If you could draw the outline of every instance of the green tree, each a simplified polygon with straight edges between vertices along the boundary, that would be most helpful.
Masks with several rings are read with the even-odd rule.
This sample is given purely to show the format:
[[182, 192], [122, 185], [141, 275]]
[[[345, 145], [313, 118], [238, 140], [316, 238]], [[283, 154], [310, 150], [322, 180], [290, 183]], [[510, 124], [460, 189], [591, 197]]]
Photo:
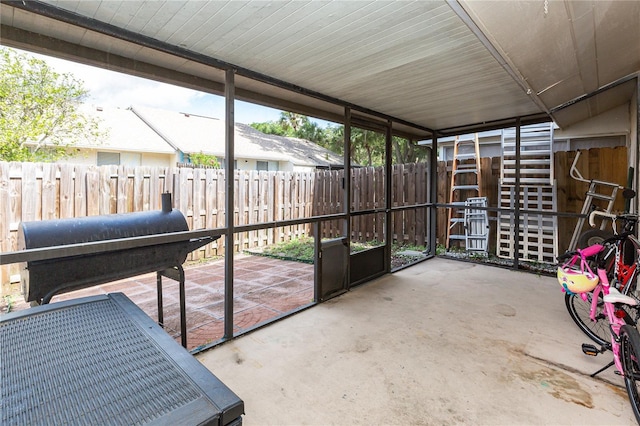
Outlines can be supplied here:
[[189, 154], [189, 158], [192, 164], [198, 166], [202, 166], [216, 168], [220, 168], [220, 164], [219, 159], [215, 156], [206, 154], [202, 152], [197, 153], [193, 153]]
[[429, 151], [426, 147], [418, 145], [417, 141], [408, 140], [394, 136], [392, 140], [393, 159], [396, 164], [403, 164], [426, 161]]
[[[306, 116], [289, 112], [282, 112], [278, 122], [252, 123], [252, 127], [264, 133], [290, 137], [295, 137], [311, 141], [342, 156], [344, 150], [344, 126], [328, 126], [323, 129], [318, 124], [313, 122]], [[385, 159], [385, 134], [352, 126], [351, 131], [351, 158], [353, 163], [363, 166], [383, 166]], [[422, 161], [427, 158], [427, 150], [421, 147], [416, 142], [393, 136], [392, 142], [392, 161], [397, 164], [401, 164]]]
[[309, 140], [318, 144], [318, 139], [322, 139], [324, 135], [321, 128], [304, 115], [282, 111], [278, 121], [272, 121], [261, 123], [251, 123], [250, 126], [264, 133], [288, 137], [294, 137]]
[[[385, 148], [385, 135], [378, 132], [351, 127], [351, 158], [353, 163], [365, 166], [383, 166], [386, 157]], [[428, 156], [428, 150], [424, 147], [418, 145], [417, 141], [410, 141], [393, 135], [391, 148], [392, 162], [395, 164], [404, 164], [425, 161]], [[344, 126], [329, 126], [323, 130], [323, 136], [319, 144], [337, 153], [342, 154], [344, 149]]]
[[323, 129], [323, 139], [320, 145], [340, 155], [344, 155], [344, 126], [331, 126], [331, 125]]
[[343, 133], [339, 130], [341, 127], [331, 128], [331, 125], [326, 129], [321, 128], [317, 123], [313, 122], [306, 116], [288, 112], [282, 112], [279, 121], [272, 121], [261, 123], [251, 123], [250, 126], [266, 134], [270, 134], [287, 137], [294, 137], [307, 140], [317, 144], [334, 152], [341, 154], [343, 143], [342, 137]]
[[279, 122], [267, 121], [269, 122], [257, 123], [251, 123], [250, 126], [259, 131], [263, 133], [268, 134], [280, 136], [289, 136], [286, 129]]
[[384, 165], [385, 153], [385, 136], [378, 132], [353, 127], [351, 130], [351, 157], [353, 161], [362, 166], [380, 166]]
[[99, 141], [104, 135], [99, 129], [97, 120], [83, 116], [78, 110], [79, 102], [86, 97], [88, 92], [84, 89], [82, 81], [77, 79], [70, 73], [61, 74], [54, 71], [45, 61], [30, 57], [7, 48], [0, 48], [0, 160], [9, 161], [52, 161], [75, 154], [75, 150], [71, 149], [75, 143], [81, 140]]
[[307, 116], [290, 112], [283, 111], [280, 118], [279, 122], [282, 127], [291, 134], [288, 136], [295, 136], [300, 131], [304, 124], [311, 122]]

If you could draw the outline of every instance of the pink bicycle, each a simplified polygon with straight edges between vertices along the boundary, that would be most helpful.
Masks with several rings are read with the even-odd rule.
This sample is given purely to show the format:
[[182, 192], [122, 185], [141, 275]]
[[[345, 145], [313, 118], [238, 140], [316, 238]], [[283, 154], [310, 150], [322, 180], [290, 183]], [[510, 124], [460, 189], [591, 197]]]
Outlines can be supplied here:
[[[598, 256], [604, 252], [604, 245], [596, 244], [583, 249], [565, 254], [561, 258], [567, 260], [563, 265], [558, 267], [558, 279], [565, 292], [572, 293], [586, 301], [590, 299], [591, 304], [590, 315], [591, 321], [597, 321], [597, 316], [604, 312], [609, 325], [611, 339], [599, 349], [594, 344], [582, 344], [582, 352], [592, 357], [611, 349], [614, 359], [608, 364], [591, 375], [593, 377], [610, 367], [615, 365], [616, 373], [624, 377], [625, 385], [636, 420], [640, 423], [640, 366], [638, 362], [640, 353], [640, 334], [634, 325], [624, 321], [628, 316], [623, 306], [635, 306], [639, 303], [633, 297], [620, 293], [615, 287], [611, 286], [607, 274], [604, 256]], [[587, 257], [592, 257], [596, 263], [597, 274], [593, 273], [587, 261]], [[590, 223], [593, 223], [593, 216], [602, 212], [594, 211], [590, 216]]]

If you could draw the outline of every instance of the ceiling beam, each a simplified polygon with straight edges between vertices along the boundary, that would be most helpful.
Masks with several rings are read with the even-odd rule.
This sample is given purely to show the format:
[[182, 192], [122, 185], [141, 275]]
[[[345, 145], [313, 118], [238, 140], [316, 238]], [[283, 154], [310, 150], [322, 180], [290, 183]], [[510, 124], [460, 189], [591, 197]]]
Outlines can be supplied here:
[[552, 121], [551, 117], [544, 113], [541, 113], [519, 117], [512, 117], [503, 119], [471, 124], [463, 126], [459, 126], [437, 130], [437, 135], [442, 137], [459, 135], [507, 128], [515, 126], [517, 121], [520, 120], [521, 125], [527, 125], [548, 122]]

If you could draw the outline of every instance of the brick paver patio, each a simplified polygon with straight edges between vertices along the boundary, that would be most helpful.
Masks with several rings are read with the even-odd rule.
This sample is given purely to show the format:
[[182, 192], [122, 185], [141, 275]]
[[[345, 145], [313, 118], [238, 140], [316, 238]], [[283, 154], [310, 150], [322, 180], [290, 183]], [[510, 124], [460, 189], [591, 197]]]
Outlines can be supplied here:
[[[234, 260], [234, 333], [244, 331], [312, 303], [313, 297], [314, 269], [313, 265], [258, 256], [237, 255]], [[218, 260], [211, 263], [185, 266], [185, 284], [188, 349], [193, 349], [217, 340], [223, 336], [224, 316], [224, 260]], [[125, 294], [153, 319], [157, 321], [157, 293], [156, 274], [152, 273], [55, 296], [51, 302], [93, 295], [120, 292]], [[180, 342], [179, 286], [177, 282], [163, 277], [163, 304], [165, 330]], [[23, 303], [17, 303], [14, 309], [22, 309], [29, 306]]]

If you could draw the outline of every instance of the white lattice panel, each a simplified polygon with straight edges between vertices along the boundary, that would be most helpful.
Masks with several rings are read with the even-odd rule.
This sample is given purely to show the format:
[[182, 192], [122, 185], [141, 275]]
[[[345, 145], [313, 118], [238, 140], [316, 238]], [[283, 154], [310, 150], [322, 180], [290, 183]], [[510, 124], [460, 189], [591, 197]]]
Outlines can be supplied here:
[[[525, 185], [551, 185], [554, 179], [553, 162], [553, 123], [543, 123], [521, 127], [520, 138], [520, 184]], [[516, 128], [503, 129], [502, 138], [501, 179], [502, 184], [515, 184], [516, 170]]]
[[[543, 214], [527, 213], [527, 211], [556, 212], [556, 188], [554, 180], [554, 185], [536, 186], [520, 186], [520, 193], [517, 198], [520, 210], [519, 235], [515, 236], [515, 219], [513, 213], [498, 213], [498, 230], [497, 253], [499, 257], [513, 259], [515, 255], [515, 244], [519, 244], [519, 260], [547, 263], [555, 263], [558, 254], [557, 223], [557, 217]], [[507, 209], [513, 212], [516, 204], [515, 185], [500, 185], [500, 208]]]

